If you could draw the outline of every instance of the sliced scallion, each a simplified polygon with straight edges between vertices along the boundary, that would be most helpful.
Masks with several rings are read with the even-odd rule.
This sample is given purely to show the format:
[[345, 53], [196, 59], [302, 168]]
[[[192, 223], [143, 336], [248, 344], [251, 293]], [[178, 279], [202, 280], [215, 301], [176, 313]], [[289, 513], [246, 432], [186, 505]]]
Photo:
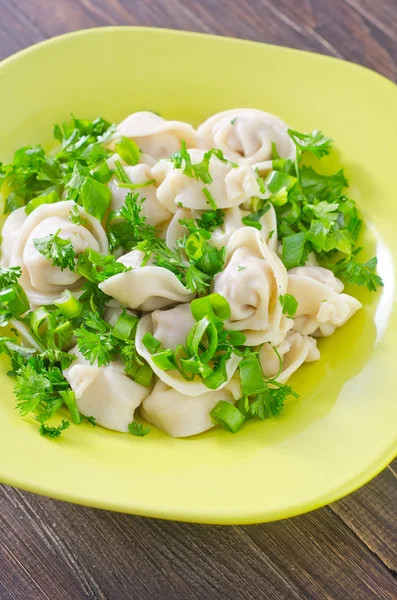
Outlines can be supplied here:
[[277, 194], [284, 189], [288, 191], [296, 184], [297, 178], [280, 171], [271, 171], [266, 179], [266, 183], [269, 190], [272, 194]]
[[126, 312], [123, 312], [118, 319], [113, 328], [112, 335], [117, 338], [121, 340], [126, 341], [130, 339], [134, 331], [139, 320], [139, 318], [135, 316], [127, 314]]
[[305, 244], [306, 240], [306, 232], [300, 232], [283, 238], [282, 251], [282, 260], [287, 270], [300, 265], [304, 251]]
[[142, 342], [143, 344], [151, 354], [153, 354], [157, 352], [161, 346], [161, 342], [154, 337], [150, 332], [146, 332], [142, 338]]
[[251, 353], [242, 360], [239, 364], [240, 377], [242, 390], [244, 396], [248, 396], [265, 391], [266, 385], [260, 364], [256, 354]]
[[214, 423], [220, 425], [230, 432], [235, 433], [240, 429], [245, 420], [244, 415], [236, 407], [229, 403], [221, 399], [215, 406], [210, 413], [210, 415]]
[[230, 316], [231, 312], [230, 305], [224, 297], [216, 293], [214, 293], [207, 296], [193, 300], [191, 303], [191, 313], [197, 322], [206, 316], [212, 321], [220, 320], [221, 321], [226, 321]]
[[158, 367], [163, 370], [172, 370], [176, 368], [176, 367], [173, 355], [173, 351], [170, 349], [164, 349], [152, 355], [152, 359], [154, 363]]
[[68, 318], [73, 318], [79, 315], [81, 311], [83, 306], [73, 295], [69, 290], [65, 290], [60, 298], [54, 301], [54, 303], [59, 309], [64, 316]]

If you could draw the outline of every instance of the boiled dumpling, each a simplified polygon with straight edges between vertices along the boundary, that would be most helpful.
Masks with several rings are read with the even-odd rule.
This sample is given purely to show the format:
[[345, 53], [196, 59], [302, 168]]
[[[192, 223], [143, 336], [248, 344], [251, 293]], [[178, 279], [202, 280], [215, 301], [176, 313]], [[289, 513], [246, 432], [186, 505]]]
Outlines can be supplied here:
[[214, 424], [210, 416], [210, 412], [220, 400], [234, 404], [241, 396], [241, 389], [237, 380], [233, 379], [223, 389], [214, 391], [209, 390], [202, 395], [194, 396], [187, 396], [177, 391], [160, 380], [156, 384], [151, 394], [144, 400], [140, 410], [141, 415], [149, 422], [173, 437], [186, 437], [199, 434], [213, 427]]
[[[76, 254], [83, 252], [87, 247], [102, 253], [108, 254], [108, 243], [105, 231], [99, 221], [88, 214], [73, 201], [63, 201], [53, 204], [43, 204], [34, 210], [21, 224], [10, 259], [10, 266], [21, 265], [22, 273], [20, 281], [32, 305], [50, 304], [61, 295], [65, 289], [77, 289], [82, 281], [79, 274], [68, 269], [62, 270], [52, 264], [52, 260], [46, 258], [37, 251], [33, 240], [46, 237], [59, 231], [58, 235], [64, 239], [70, 239]], [[71, 211], [76, 207], [85, 223], [81, 225], [73, 223], [69, 218]]]
[[125, 118], [117, 127], [114, 137], [118, 138], [122, 136], [133, 139], [137, 144], [143, 153], [145, 153], [156, 159], [167, 158], [180, 149], [182, 140], [185, 141], [187, 147], [190, 148], [197, 146], [197, 134], [193, 127], [188, 123], [177, 121], [167, 121], [155, 113], [148, 111], [143, 111], [134, 113]]
[[304, 335], [290, 331], [282, 342], [275, 349], [271, 345], [267, 343], [262, 346], [259, 353], [259, 357], [262, 368], [265, 375], [270, 378], [277, 376], [276, 378], [279, 383], [285, 383], [294, 372], [305, 362], [310, 362], [319, 360], [320, 356], [316, 340], [310, 336]]
[[298, 306], [294, 321], [293, 331], [303, 334], [321, 336], [330, 336], [336, 328], [342, 326], [362, 305], [356, 298], [343, 293], [343, 284], [327, 269], [315, 266], [306, 266], [292, 269], [288, 276], [288, 293], [292, 294], [298, 301]]
[[20, 232], [22, 225], [27, 218], [25, 207], [21, 207], [12, 212], [7, 218], [1, 231], [2, 240], [1, 245], [1, 258], [0, 265], [8, 268], [14, 247]]
[[[171, 212], [175, 213], [179, 207], [206, 211], [211, 207], [203, 191], [204, 187], [210, 192], [218, 208], [228, 208], [242, 204], [254, 196], [263, 197], [259, 187], [256, 173], [248, 166], [232, 166], [229, 162], [223, 161], [214, 155], [212, 155], [209, 162], [209, 172], [213, 181], [207, 184], [185, 174], [182, 169], [175, 168], [171, 161], [161, 160], [152, 170], [153, 174], [159, 185], [157, 192], [157, 197], [160, 203]], [[205, 151], [194, 149], [189, 151], [192, 165], [197, 164], [203, 160]]]
[[78, 358], [64, 371], [64, 375], [75, 393], [77, 407], [80, 413], [86, 416], [93, 416], [99, 424], [109, 429], [124, 432], [128, 432], [128, 424], [133, 421], [135, 411], [145, 397], [150, 393], [150, 389], [136, 383], [124, 373], [124, 365], [119, 361], [112, 362], [107, 366], [90, 365], [78, 350], [77, 346], [69, 352]]
[[[143, 317], [138, 324], [136, 336], [136, 348], [138, 353], [146, 360], [160, 380], [177, 391], [186, 396], [196, 396], [207, 393], [209, 389], [198, 376], [192, 381], [188, 381], [184, 379], [177, 369], [165, 371], [159, 368], [154, 362], [150, 353], [142, 342], [143, 336], [148, 332], [161, 342], [163, 348], [170, 348], [175, 350], [178, 345], [185, 346], [187, 334], [195, 322], [191, 314], [189, 304], [184, 307], [179, 307], [166, 311], [156, 311]], [[232, 354], [226, 364], [227, 380], [217, 390], [217, 391], [226, 386], [228, 382], [234, 374], [241, 359], [238, 355]]]
[[[141, 216], [146, 217], [146, 222], [155, 227], [162, 223], [168, 221], [172, 218], [172, 214], [157, 200], [156, 193], [156, 185], [155, 184], [139, 188], [131, 192], [134, 193], [139, 192], [140, 200], [142, 204]], [[146, 164], [140, 164], [133, 166], [123, 166], [125, 172], [133, 184], [141, 184], [154, 179], [153, 177], [150, 166]], [[131, 190], [127, 188], [119, 187], [118, 181], [113, 177], [108, 185], [112, 193], [111, 206], [111, 210], [118, 210], [123, 206], [127, 195]]]
[[218, 148], [222, 150], [227, 158], [239, 164], [248, 164], [262, 171], [270, 170], [272, 166], [272, 142], [275, 143], [279, 157], [294, 160], [296, 155], [295, 145], [288, 134], [288, 127], [281, 119], [271, 114], [255, 109], [244, 108], [227, 110], [212, 116], [199, 126], [197, 133], [200, 141], [200, 148]]
[[174, 273], [167, 269], [149, 263], [141, 267], [145, 254], [138, 250], [133, 250], [127, 254], [117, 260], [132, 270], [117, 274], [100, 283], [99, 288], [106, 294], [117, 300], [122, 305], [129, 308], [150, 311], [169, 306], [176, 303], [189, 302], [194, 298], [194, 294], [183, 285]]
[[[225, 210], [224, 221], [222, 225], [214, 229], [209, 240], [212, 245], [219, 249], [227, 244], [232, 234], [237, 230], [246, 226], [241, 220], [250, 214], [250, 211], [245, 211], [238, 207], [234, 207]], [[183, 219], [194, 218], [200, 218], [202, 212], [179, 208], [173, 217], [168, 226], [165, 239], [167, 246], [171, 249], [175, 249], [177, 240], [190, 233], [179, 221]], [[274, 250], [277, 244], [277, 228], [275, 211], [272, 204], [270, 208], [263, 216], [259, 222], [262, 226], [261, 233], [262, 238], [266, 241], [270, 249]]]
[[195, 320], [191, 312], [190, 304], [182, 304], [174, 308], [167, 310], [157, 310], [152, 313], [153, 331], [154, 337], [160, 341], [163, 348], [168, 348], [175, 350], [179, 344], [185, 346], [188, 333], [195, 324]]
[[293, 321], [282, 314], [282, 308], [279, 297], [287, 292], [288, 280], [287, 271], [278, 256], [270, 250], [262, 238], [260, 231], [251, 227], [246, 227], [236, 231], [231, 237], [226, 247], [226, 265], [223, 271], [215, 276], [213, 290], [226, 298], [231, 308], [231, 317], [225, 324], [225, 328], [243, 332], [247, 338], [246, 345], [255, 345], [268, 341], [276, 345], [284, 338], [287, 332], [293, 325]]

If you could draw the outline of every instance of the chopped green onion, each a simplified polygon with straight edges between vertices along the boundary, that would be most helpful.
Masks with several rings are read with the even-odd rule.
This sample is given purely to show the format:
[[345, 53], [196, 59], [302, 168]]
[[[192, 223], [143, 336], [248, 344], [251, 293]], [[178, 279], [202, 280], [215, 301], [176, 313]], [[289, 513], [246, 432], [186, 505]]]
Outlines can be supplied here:
[[185, 252], [189, 258], [195, 261], [199, 260], [204, 254], [204, 245], [206, 242], [202, 235], [198, 232], [194, 232], [187, 238], [185, 246]]
[[235, 406], [243, 415], [245, 419], [246, 420], [251, 419], [253, 416], [250, 411], [250, 405], [249, 400], [247, 396], [243, 396], [236, 402]]
[[73, 318], [79, 315], [81, 311], [83, 306], [73, 295], [69, 290], [65, 290], [61, 297], [53, 302], [59, 309], [64, 316], [68, 318]]
[[75, 395], [74, 391], [70, 390], [62, 390], [58, 392], [63, 401], [67, 406], [71, 415], [72, 420], [75, 424], [79, 424], [82, 422], [82, 418], [77, 408]]
[[143, 344], [151, 354], [152, 354], [156, 353], [161, 346], [161, 342], [154, 337], [150, 332], [146, 332], [142, 338], [142, 342]]
[[208, 203], [211, 207], [213, 210], [217, 210], [217, 208], [218, 208], [215, 200], [211, 193], [207, 188], [203, 188], [203, 190], [202, 190], [206, 198]]
[[[190, 354], [195, 356], [204, 364], [210, 361], [216, 352], [218, 344], [218, 335], [216, 327], [206, 316], [193, 326], [188, 335], [186, 340], [187, 348]], [[204, 351], [200, 353], [200, 348], [203, 344], [203, 339], [206, 334], [208, 342], [208, 348]]]
[[25, 208], [25, 213], [28, 215], [39, 206], [43, 204], [50, 204], [55, 203], [60, 201], [60, 197], [58, 193], [53, 190], [49, 194], [38, 196], [29, 201]]
[[215, 406], [210, 413], [210, 415], [214, 423], [220, 425], [230, 432], [235, 433], [240, 429], [245, 420], [244, 415], [240, 412], [238, 408], [229, 403], [225, 401], [221, 400]]
[[115, 166], [116, 176], [120, 183], [131, 183], [131, 181], [128, 176], [120, 162], [121, 161], [115, 160]]
[[239, 363], [239, 367], [242, 391], [245, 397], [262, 392], [266, 390], [266, 385], [260, 364], [256, 354], [251, 353], [247, 356]]
[[280, 171], [273, 171], [269, 173], [266, 179], [266, 183], [269, 190], [272, 194], [277, 194], [284, 189], [288, 191], [290, 189], [296, 184], [297, 178]]
[[156, 183], [156, 179], [152, 179], [141, 183], [125, 183], [123, 182], [118, 184], [119, 189], [120, 188], [126, 188], [132, 190], [138, 189], [139, 188], [143, 188], [152, 185]]
[[132, 140], [126, 137], [122, 137], [120, 141], [116, 145], [116, 151], [121, 157], [128, 165], [138, 165], [140, 158], [140, 150], [136, 143]]
[[225, 321], [230, 318], [231, 311], [230, 306], [226, 299], [219, 294], [214, 293], [207, 296], [193, 300], [190, 305], [192, 314], [197, 322], [206, 316], [212, 321]]
[[242, 223], [247, 226], [251, 226], [256, 228], [261, 231], [262, 226], [259, 220], [271, 209], [271, 205], [268, 201], [264, 207], [242, 218]]
[[246, 341], [246, 337], [242, 332], [229, 330], [224, 330], [224, 333], [227, 334], [227, 340], [230, 345], [235, 346], [239, 346], [243, 345]]
[[195, 375], [194, 375], [193, 371], [185, 370], [183, 365], [183, 361], [193, 361], [197, 364], [194, 357], [192, 358], [188, 358], [188, 354], [186, 350], [182, 345], [178, 345], [174, 353], [174, 359], [176, 367], [183, 378], [188, 381], [192, 381]]
[[272, 148], [272, 161], [274, 161], [281, 158], [278, 152], [277, 147], [275, 142], [272, 142], [271, 146]]
[[172, 349], [165, 349], [152, 355], [152, 360], [160, 369], [165, 370], [172, 370], [176, 368]]
[[112, 176], [112, 172], [107, 163], [104, 159], [98, 166], [94, 169], [92, 174], [93, 178], [101, 183], [105, 184], [109, 182]]
[[181, 367], [184, 373], [198, 374], [200, 371], [200, 364], [195, 357], [192, 357], [188, 358], [184, 358], [180, 359]]
[[135, 316], [130, 315], [125, 312], [123, 312], [118, 319], [116, 323], [113, 328], [112, 335], [117, 338], [121, 340], [126, 341], [130, 339], [134, 331], [139, 320], [139, 318]]
[[41, 307], [30, 313], [30, 326], [32, 330], [37, 337], [40, 337], [41, 335], [40, 329], [44, 322], [49, 318], [49, 312], [43, 307]]
[[102, 254], [90, 248], [88, 249], [87, 250], [87, 256], [89, 261], [93, 264], [97, 266], [103, 266], [103, 267], [113, 263], [115, 259], [116, 258], [112, 255], [108, 255]]
[[79, 201], [81, 201], [84, 209], [87, 213], [95, 217], [100, 221], [101, 221], [108, 210], [111, 199], [111, 190], [105, 185], [88, 176], [82, 184]]
[[134, 377], [135, 382], [145, 387], [149, 387], [151, 383], [153, 375], [153, 372], [150, 366], [146, 363], [140, 367]]
[[218, 364], [211, 374], [203, 379], [203, 383], [210, 389], [218, 389], [221, 385], [227, 381], [226, 363], [229, 358], [229, 354], [224, 354], [219, 360]]
[[12, 287], [6, 288], [0, 291], [0, 303], [4, 303], [9, 311], [15, 316], [19, 316], [23, 314], [29, 310], [30, 306], [29, 301], [27, 297], [25, 292], [22, 287], [19, 283], [15, 283]]
[[282, 251], [282, 260], [287, 270], [297, 266], [301, 265], [302, 258], [304, 251], [306, 239], [306, 232], [300, 232], [283, 238]]

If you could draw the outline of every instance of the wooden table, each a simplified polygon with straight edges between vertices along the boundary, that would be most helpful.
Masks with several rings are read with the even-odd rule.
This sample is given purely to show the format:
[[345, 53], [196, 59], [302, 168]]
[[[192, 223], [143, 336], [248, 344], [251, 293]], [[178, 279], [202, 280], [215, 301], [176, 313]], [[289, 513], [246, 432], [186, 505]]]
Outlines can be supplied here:
[[[384, 472], [362, 489], [329, 507], [287, 521], [256, 526], [230, 527], [203, 526], [153, 520], [74, 506], [5, 487], [0, 491], [0, 600], [66, 600], [89, 599], [114, 600], [223, 599], [227, 600], [274, 599], [397, 599], [397, 461], [393, 462]], [[367, 66], [396, 81], [397, 77], [397, 0], [189, 0], [56, 0], [0, 0], [0, 58], [46, 38], [80, 28], [121, 24], [156, 26], [215, 33], [306, 49], [347, 59]]]

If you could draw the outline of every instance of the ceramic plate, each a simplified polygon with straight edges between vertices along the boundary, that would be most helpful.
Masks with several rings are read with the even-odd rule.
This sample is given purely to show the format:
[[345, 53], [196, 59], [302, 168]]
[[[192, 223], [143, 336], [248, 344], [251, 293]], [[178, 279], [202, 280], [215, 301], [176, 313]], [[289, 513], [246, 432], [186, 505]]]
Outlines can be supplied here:
[[303, 366], [291, 381], [301, 398], [288, 406], [281, 418], [246, 425], [236, 436], [216, 428], [192, 439], [174, 439], [156, 430], [143, 439], [85, 425], [71, 428], [56, 442], [37, 435], [37, 425], [18, 417], [5, 361], [1, 363], [0, 440], [0, 481], [52, 497], [92, 506], [163, 518], [229, 524], [267, 521], [295, 515], [332, 502], [368, 481], [390, 462], [397, 453], [397, 381], [395, 374], [397, 323], [394, 282], [397, 247], [396, 157], [397, 153], [397, 87], [376, 73], [343, 61], [304, 52], [231, 39], [173, 31], [140, 28], [112, 27], [74, 33], [44, 42], [5, 60], [0, 66], [0, 160], [10, 160], [15, 149], [26, 144], [46, 143], [51, 137], [52, 126], [72, 113], [91, 119], [99, 114], [114, 122], [137, 110], [153, 110], [170, 119], [187, 120], [195, 125], [217, 111], [235, 107], [255, 107], [278, 115], [296, 129], [310, 131], [316, 126], [335, 140], [335, 150], [322, 166], [328, 172], [343, 164], [351, 186], [349, 193], [357, 201], [368, 222], [366, 246], [379, 257], [379, 272], [386, 284], [379, 295], [354, 289], [365, 307], [329, 339], [320, 340], [321, 361]]

